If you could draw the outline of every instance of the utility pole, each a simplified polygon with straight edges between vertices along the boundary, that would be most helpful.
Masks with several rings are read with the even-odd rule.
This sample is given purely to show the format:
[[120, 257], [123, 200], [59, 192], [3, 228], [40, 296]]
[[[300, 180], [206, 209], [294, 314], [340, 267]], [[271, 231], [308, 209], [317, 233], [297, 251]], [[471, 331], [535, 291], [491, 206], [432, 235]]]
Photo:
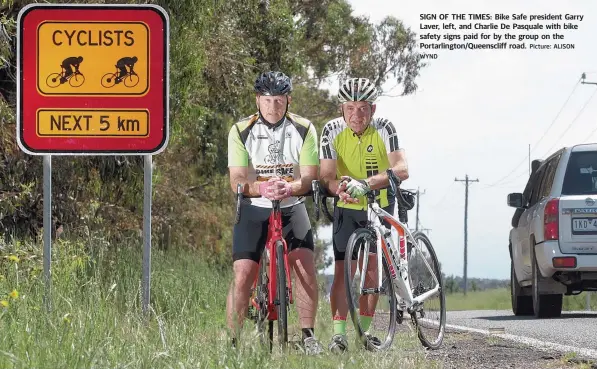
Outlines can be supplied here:
[[[418, 231], [419, 229], [419, 211], [420, 195], [421, 193], [418, 186], [416, 193], [416, 218], [415, 231]], [[426, 194], [424, 190], [422, 194]]]
[[464, 220], [464, 270], [463, 274], [464, 284], [464, 295], [468, 294], [467, 293], [467, 245], [468, 235], [467, 231], [468, 209], [468, 190], [470, 182], [479, 182], [479, 179], [470, 180], [467, 173], [464, 180], [460, 180], [455, 177], [455, 181], [460, 182], [465, 182], [465, 197]]

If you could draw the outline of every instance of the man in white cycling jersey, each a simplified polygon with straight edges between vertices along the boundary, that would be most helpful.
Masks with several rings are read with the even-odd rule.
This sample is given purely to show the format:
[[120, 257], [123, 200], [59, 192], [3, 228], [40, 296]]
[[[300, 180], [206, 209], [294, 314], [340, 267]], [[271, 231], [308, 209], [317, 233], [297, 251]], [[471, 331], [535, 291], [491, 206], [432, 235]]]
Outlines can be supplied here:
[[312, 230], [302, 195], [310, 190], [312, 180], [317, 179], [319, 159], [318, 152], [317, 133], [312, 123], [304, 118], [288, 112], [291, 99], [292, 84], [290, 78], [280, 72], [267, 72], [260, 75], [255, 82], [256, 101], [258, 112], [235, 123], [229, 132], [228, 143], [228, 163], [230, 175], [230, 185], [235, 193], [239, 183], [244, 185], [243, 195], [256, 197], [250, 199], [251, 204], [242, 204], [240, 220], [234, 227], [232, 252], [234, 277], [227, 300], [227, 324], [233, 335], [232, 344], [236, 345], [249, 302], [251, 288], [258, 271], [258, 264], [265, 245], [273, 200], [280, 200], [284, 236], [289, 248], [289, 267], [295, 271], [296, 302], [303, 338], [303, 346], [307, 354], [318, 354], [322, 352], [322, 346], [313, 334], [318, 301], [318, 293], [313, 249], [314, 245]]
[[[332, 352], [344, 352], [348, 347], [346, 336], [346, 321], [348, 310], [344, 276], [344, 258], [351, 258], [353, 262], [352, 271], [356, 270], [356, 255], [345, 255], [346, 246], [351, 235], [357, 228], [367, 226], [367, 201], [365, 193], [373, 189], [376, 200], [383, 209], [392, 214], [396, 196], [388, 188], [389, 182], [386, 170], [390, 167], [401, 180], [408, 179], [408, 167], [403, 148], [399, 146], [396, 128], [390, 120], [374, 116], [376, 109], [375, 103], [378, 93], [376, 86], [367, 78], [352, 78], [343, 83], [338, 92], [338, 98], [341, 104], [342, 116], [326, 123], [321, 136], [320, 163], [320, 180], [329, 192], [338, 194], [339, 198], [335, 205], [333, 227], [333, 247], [335, 262], [334, 278], [331, 289], [330, 299], [333, 322], [333, 337], [329, 347]], [[368, 299], [361, 299], [359, 309], [361, 327], [367, 331], [372, 321], [378, 297], [371, 294]], [[371, 254], [368, 263], [366, 286], [376, 280], [377, 257]], [[370, 340], [379, 343], [379, 339], [369, 336]]]

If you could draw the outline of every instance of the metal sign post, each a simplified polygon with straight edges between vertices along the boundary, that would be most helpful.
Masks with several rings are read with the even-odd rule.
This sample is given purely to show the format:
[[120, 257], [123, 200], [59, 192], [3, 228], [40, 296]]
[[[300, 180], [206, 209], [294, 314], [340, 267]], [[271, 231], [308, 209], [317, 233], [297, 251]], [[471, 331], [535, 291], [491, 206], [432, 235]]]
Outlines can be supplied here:
[[46, 290], [44, 298], [47, 308], [51, 307], [51, 256], [52, 246], [51, 165], [52, 155], [144, 155], [143, 258], [142, 292], [143, 311], [147, 313], [150, 300], [152, 156], [166, 149], [169, 133], [169, 17], [161, 6], [145, 4], [28, 4], [19, 11], [17, 22], [17, 141], [20, 148], [29, 155], [44, 155], [43, 179], [44, 217], [44, 275]]
[[142, 305], [143, 313], [147, 315], [150, 298], [150, 282], [151, 260], [151, 214], [152, 192], [152, 175], [153, 171], [151, 155], [144, 155], [144, 195], [143, 218], [143, 252], [142, 275]]
[[51, 171], [52, 159], [51, 155], [44, 155], [43, 160], [43, 240], [44, 244], [43, 253], [43, 263], [44, 275], [45, 293], [43, 298], [47, 311], [51, 311], [52, 307], [51, 300], [51, 254], [52, 244], [51, 237], [52, 233], [51, 204], [51, 193], [52, 184]]

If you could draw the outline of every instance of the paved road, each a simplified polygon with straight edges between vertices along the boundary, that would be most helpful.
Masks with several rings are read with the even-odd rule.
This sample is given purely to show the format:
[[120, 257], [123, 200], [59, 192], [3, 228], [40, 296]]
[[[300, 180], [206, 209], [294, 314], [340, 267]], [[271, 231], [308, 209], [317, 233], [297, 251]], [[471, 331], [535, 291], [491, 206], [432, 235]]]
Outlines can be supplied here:
[[560, 318], [544, 319], [536, 319], [532, 317], [517, 317], [509, 310], [482, 310], [478, 311], [447, 311], [447, 324], [487, 330], [494, 328], [503, 328], [506, 334], [528, 337], [534, 339], [557, 344], [572, 346], [593, 350], [597, 350], [597, 312], [587, 312], [583, 311], [573, 312], [564, 312]]

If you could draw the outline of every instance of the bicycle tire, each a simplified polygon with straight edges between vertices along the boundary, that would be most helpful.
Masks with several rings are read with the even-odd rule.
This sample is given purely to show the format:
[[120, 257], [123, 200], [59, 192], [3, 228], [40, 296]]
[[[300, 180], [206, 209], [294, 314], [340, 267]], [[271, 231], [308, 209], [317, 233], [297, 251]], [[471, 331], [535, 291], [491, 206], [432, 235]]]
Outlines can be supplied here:
[[[418, 338], [424, 347], [435, 350], [441, 346], [445, 332], [446, 316], [446, 309], [445, 294], [439, 261], [429, 238], [422, 231], [415, 231], [413, 234], [413, 238], [415, 242], [421, 240], [426, 245], [433, 263], [432, 268], [437, 271], [437, 277], [439, 284], [440, 317], [439, 328], [439, 332], [437, 338], [433, 341], [430, 340], [420, 328], [418, 319], [416, 313], [411, 315], [411, 319], [417, 331]], [[410, 255], [409, 257], [409, 263], [410, 261]]]
[[49, 75], [48, 76], [46, 80], [46, 85], [51, 88], [55, 88], [59, 86], [61, 83], [60, 78], [61, 80], [62, 74], [60, 73], [53, 73]]
[[287, 319], [288, 311], [288, 296], [287, 292], [286, 269], [284, 262], [284, 245], [282, 241], [278, 240], [275, 244], [276, 249], [277, 287], [277, 298], [278, 302], [277, 306], [278, 312], [278, 335], [279, 343], [283, 349], [287, 349], [288, 339], [288, 323]]
[[[380, 340], [380, 346], [368, 341], [358, 319], [358, 304], [353, 295], [353, 290], [350, 282], [352, 279], [351, 263], [352, 259], [350, 256], [354, 253], [355, 248], [362, 238], [369, 238], [375, 243], [375, 235], [371, 230], [364, 228], [357, 228], [351, 235], [348, 242], [345, 254], [346, 256], [344, 261], [345, 265], [344, 269], [345, 273], [344, 277], [348, 306], [352, 321], [359, 341], [363, 343], [364, 347], [376, 351], [381, 351], [390, 347], [395, 336], [396, 328], [397, 301], [393, 283], [391, 279], [388, 280], [389, 298], [390, 296], [389, 306], [390, 322], [388, 326], [388, 331], [385, 338]], [[390, 277], [388, 262], [382, 253], [382, 262], [384, 271], [386, 276]], [[376, 251], [381, 252], [381, 250]]]
[[115, 73], [107, 73], [102, 77], [101, 81], [101, 85], [106, 88], [110, 88], [114, 86], [116, 82], [115, 83], [116, 77], [117, 77]]
[[85, 82], [85, 78], [83, 74], [79, 73], [75, 73], [75, 74], [70, 77], [72, 78], [69, 78], [69, 82], [70, 86], [75, 88], [79, 87]]
[[[256, 288], [256, 301], [259, 306], [256, 316], [256, 320], [257, 330], [259, 334], [261, 344], [265, 347], [267, 347], [269, 352], [271, 353], [273, 346], [273, 321], [268, 319], [268, 312], [267, 308], [269, 295], [268, 288], [268, 279], [267, 275], [268, 269], [267, 254], [267, 250], [264, 249], [262, 255], [258, 273], [258, 278]], [[267, 322], [267, 329], [266, 331], [265, 324]]]
[[134, 87], [138, 84], [140, 79], [138, 75], [136, 74], [128, 74], [124, 79], [124, 81], [123, 82], [126, 87], [130, 88]]

